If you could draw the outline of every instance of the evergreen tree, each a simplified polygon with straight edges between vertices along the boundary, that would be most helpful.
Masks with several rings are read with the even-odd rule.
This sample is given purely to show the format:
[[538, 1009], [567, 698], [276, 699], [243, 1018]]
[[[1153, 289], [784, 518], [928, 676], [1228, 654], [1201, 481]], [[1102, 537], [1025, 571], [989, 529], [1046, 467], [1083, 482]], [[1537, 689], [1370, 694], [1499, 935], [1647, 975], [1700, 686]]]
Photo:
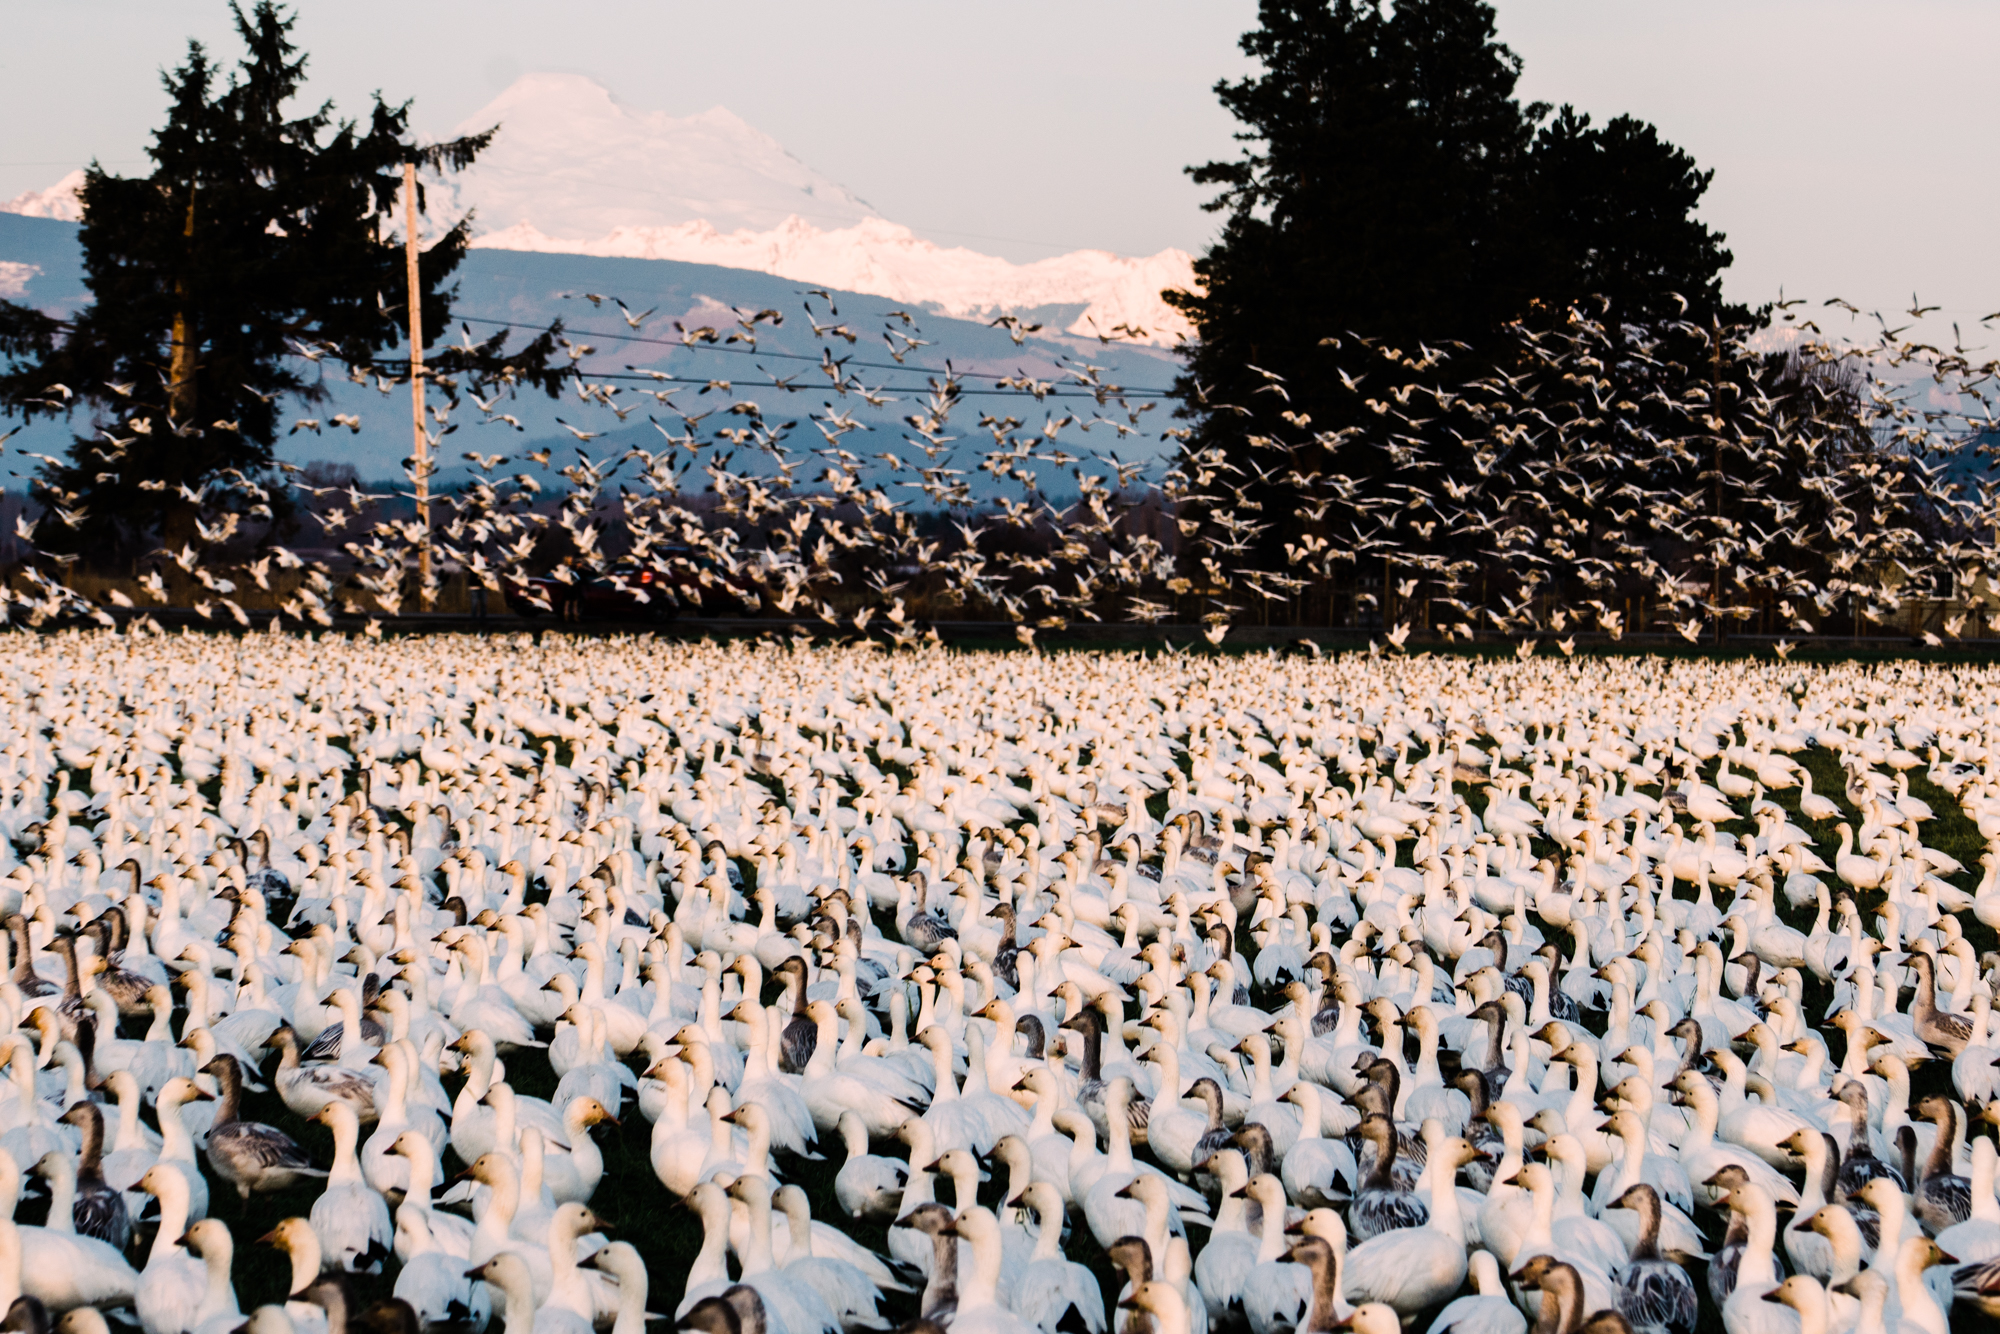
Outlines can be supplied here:
[[[1723, 317], [1718, 273], [1730, 261], [1721, 239], [1690, 215], [1710, 178], [1650, 127], [1623, 116], [1599, 130], [1586, 117], [1515, 99], [1521, 61], [1497, 39], [1491, 5], [1475, 0], [1263, 0], [1259, 26], [1241, 40], [1263, 72], [1216, 88], [1248, 148], [1240, 159], [1190, 168], [1194, 180], [1223, 187], [1209, 207], [1226, 215], [1220, 239], [1195, 265], [1200, 291], [1166, 293], [1199, 333], [1176, 391], [1190, 424], [1187, 465], [1172, 479], [1190, 529], [1242, 567], [1273, 572], [1253, 589], [1271, 601], [1303, 594], [1298, 614], [1317, 617], [1313, 599], [1343, 577], [1329, 561], [1349, 560], [1381, 577], [1373, 552], [1438, 555], [1452, 543], [1442, 498], [1469, 481], [1467, 452], [1441, 422], [1457, 387], [1492, 370], [1510, 321], [1555, 314], [1585, 296], [1608, 296], [1626, 319]], [[1333, 556], [1306, 563], [1300, 553], [1321, 543]]]
[[1524, 234], [1536, 252], [1528, 267], [1538, 281], [1533, 295], [1554, 305], [1590, 297], [1605, 298], [1622, 321], [1640, 323], [1687, 317], [1702, 323], [1718, 316], [1726, 323], [1741, 322], [1749, 312], [1723, 302], [1719, 275], [1733, 260], [1721, 237], [1693, 215], [1713, 176], [1683, 150], [1661, 139], [1655, 127], [1628, 116], [1617, 116], [1601, 129], [1566, 104], [1540, 128], [1529, 154]]
[[[38, 487], [54, 518], [41, 533], [50, 549], [131, 555], [158, 544], [176, 551], [193, 536], [212, 482], [234, 485], [237, 509], [272, 517], [254, 477], [269, 465], [286, 401], [323, 402], [325, 366], [407, 376], [407, 362], [382, 359], [404, 343], [408, 283], [397, 215], [406, 161], [433, 171], [463, 168], [490, 142], [493, 131], [438, 144], [415, 145], [408, 135], [409, 103], [391, 106], [376, 98], [365, 123], [336, 119], [330, 103], [292, 114], [307, 62], [289, 38], [294, 19], [268, 0], [246, 14], [231, 6], [247, 54], [228, 79], [198, 42], [164, 79], [172, 106], [149, 151], [154, 167], [146, 177], [118, 177], [92, 164], [82, 190], [81, 247], [93, 303], [66, 324], [0, 302], [0, 403], [29, 415], [94, 410], [93, 435], [77, 437], [65, 465], [44, 467]], [[422, 254], [419, 265], [426, 340], [449, 326], [450, 276], [466, 250], [469, 219], [460, 219]], [[439, 368], [549, 380], [547, 337], [510, 360], [497, 339], [475, 354], [445, 354]]]

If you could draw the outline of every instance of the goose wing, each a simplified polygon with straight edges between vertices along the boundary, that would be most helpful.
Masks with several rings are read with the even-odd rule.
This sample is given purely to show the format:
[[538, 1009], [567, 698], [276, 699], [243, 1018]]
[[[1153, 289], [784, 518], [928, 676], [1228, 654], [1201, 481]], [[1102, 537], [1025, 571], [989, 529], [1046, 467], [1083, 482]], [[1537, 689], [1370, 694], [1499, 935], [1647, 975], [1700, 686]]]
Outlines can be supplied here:
[[224, 1152], [244, 1163], [263, 1169], [317, 1170], [301, 1146], [280, 1130], [260, 1123], [238, 1122], [212, 1131], [210, 1137], [211, 1149], [220, 1145]]

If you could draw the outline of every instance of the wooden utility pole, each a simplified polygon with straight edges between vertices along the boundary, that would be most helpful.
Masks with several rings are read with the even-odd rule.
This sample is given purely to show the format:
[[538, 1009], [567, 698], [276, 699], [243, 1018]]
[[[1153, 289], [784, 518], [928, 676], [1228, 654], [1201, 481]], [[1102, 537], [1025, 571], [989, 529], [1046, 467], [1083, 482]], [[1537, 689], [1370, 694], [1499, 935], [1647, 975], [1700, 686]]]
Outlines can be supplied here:
[[1720, 647], [1725, 639], [1724, 618], [1721, 612], [1722, 576], [1718, 548], [1721, 540], [1722, 496], [1722, 403], [1721, 376], [1722, 336], [1718, 317], [1712, 317], [1712, 374], [1711, 383], [1712, 407], [1716, 423], [1712, 456], [1712, 490], [1716, 529], [1711, 548], [1712, 579], [1711, 600], [1715, 622], [1715, 643]]
[[431, 555], [429, 487], [430, 459], [426, 423], [423, 351], [416, 173], [415, 162], [405, 162], [404, 175], [409, 332], [415, 467], [414, 472], [417, 522], [422, 533], [418, 553], [420, 603], [425, 611], [431, 611], [434, 604]]
[[[180, 426], [191, 422], [194, 414], [196, 385], [195, 338], [188, 316], [189, 294], [184, 275], [175, 279], [176, 306], [171, 328], [168, 398], [170, 413]], [[190, 182], [183, 234], [185, 244], [182, 255], [183, 269], [192, 262], [192, 239], [194, 235], [196, 183]]]

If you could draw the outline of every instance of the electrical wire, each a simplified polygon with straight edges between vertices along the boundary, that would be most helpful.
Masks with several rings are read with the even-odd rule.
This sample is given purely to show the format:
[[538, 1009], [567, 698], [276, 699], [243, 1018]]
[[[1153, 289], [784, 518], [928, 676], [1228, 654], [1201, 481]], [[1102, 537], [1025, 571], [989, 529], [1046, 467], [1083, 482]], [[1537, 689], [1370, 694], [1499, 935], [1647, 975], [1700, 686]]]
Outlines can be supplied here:
[[[746, 355], [801, 361], [817, 365], [826, 363], [820, 358], [805, 354], [732, 347], [680, 339], [653, 338], [635, 334], [565, 329], [579, 340], [592, 338], [739, 355]], [[840, 365], [905, 372], [915, 371], [954, 376], [961, 373], [951, 368], [918, 365], [875, 363], [850, 358], [838, 359]], [[470, 316], [454, 312], [453, 318], [466, 322], [540, 332], [541, 326], [486, 317]], [[1163, 396], [1171, 391], [1153, 388], [1119, 386], [1117, 392], [1123, 394]]]
[[[715, 380], [698, 377], [683, 377], [646, 373], [602, 373], [592, 371], [578, 373], [590, 380], [657, 382], [702, 385], [716, 384]], [[789, 393], [815, 392], [801, 386], [779, 383], [775, 379], [767, 382], [742, 380], [726, 381], [730, 388], [776, 388]], [[869, 386], [865, 391], [870, 394], [896, 393], [921, 396], [930, 394], [935, 386], [927, 384], [922, 386]], [[1031, 390], [1016, 388], [977, 389], [959, 388], [955, 392], [962, 396], [1013, 396], [1032, 394]], [[1085, 389], [1047, 390], [1038, 397], [1048, 399], [1098, 399], [1096, 394]], [[1160, 395], [1166, 391], [1120, 391], [1137, 395]], [[860, 391], [850, 388], [845, 392], [859, 396]]]

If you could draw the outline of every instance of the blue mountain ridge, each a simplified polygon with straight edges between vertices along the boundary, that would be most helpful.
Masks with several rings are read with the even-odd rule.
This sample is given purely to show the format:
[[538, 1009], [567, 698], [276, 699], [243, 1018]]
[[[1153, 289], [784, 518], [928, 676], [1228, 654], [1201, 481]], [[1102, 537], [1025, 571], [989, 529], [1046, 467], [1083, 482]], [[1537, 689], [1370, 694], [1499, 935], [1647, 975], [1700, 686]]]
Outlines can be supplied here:
[[[455, 324], [440, 341], [483, 340], [505, 321], [520, 325], [514, 345], [561, 317], [573, 342], [595, 349], [576, 362], [586, 382], [618, 384], [618, 406], [642, 405], [624, 419], [568, 389], [559, 400], [524, 391], [493, 407], [518, 418], [524, 430], [491, 421], [466, 399], [450, 420], [459, 428], [439, 445], [439, 485], [465, 475], [464, 451], [518, 455], [556, 445], [563, 462], [578, 443], [556, 419], [602, 435], [580, 446], [596, 460], [634, 445], [656, 451], [667, 444], [647, 415], [677, 434], [685, 429], [673, 406], [693, 415], [716, 408], [702, 428], [742, 422], [725, 411], [732, 402], [755, 401], [767, 422], [797, 421], [787, 440], [794, 453], [826, 443], [806, 417], [842, 412], [866, 428], [845, 436], [840, 446], [865, 459], [888, 451], [915, 463], [963, 469], [975, 484], [980, 451], [992, 447], [992, 436], [977, 425], [982, 414], [1015, 417], [1037, 434], [1048, 420], [1076, 416], [1055, 438], [1071, 455], [1114, 454], [1127, 461], [1158, 460], [1169, 452], [1172, 403], [1161, 396], [1179, 370], [1180, 358], [1165, 349], [1052, 333], [1080, 307], [1019, 313], [1023, 322], [1048, 326], [1016, 343], [1006, 329], [905, 307], [914, 324], [905, 325], [889, 298], [837, 290], [808, 298], [812, 284], [753, 271], [668, 261], [474, 249], [456, 274]], [[279, 439], [278, 458], [299, 464], [322, 460], [351, 464], [363, 479], [399, 479], [412, 439], [407, 385], [383, 393], [327, 370], [328, 400], [293, 412], [320, 420], [320, 434], [304, 429]], [[61, 315], [88, 305], [76, 224], [0, 213], [0, 258], [38, 269], [15, 299]], [[907, 442], [903, 417], [918, 411], [949, 363], [965, 392], [948, 425], [957, 443], [933, 464]], [[738, 333], [732, 308], [746, 315], [771, 308], [783, 314], [783, 325], [757, 324], [755, 346], [683, 347], [674, 324]], [[58, 454], [90, 421], [81, 411], [67, 423], [39, 420], [8, 443], [15, 448]], [[857, 393], [837, 394], [819, 363], [827, 349], [884, 402], [873, 406]], [[1134, 423], [1114, 399], [1100, 405], [1077, 375], [1124, 388], [1129, 409], [1156, 403]], [[641, 377], [643, 371], [691, 380], [663, 407], [638, 392], [675, 386]], [[1057, 388], [1048, 398], [995, 387], [997, 379], [1024, 376]], [[882, 334], [887, 328], [924, 340], [897, 365]], [[1074, 482], [1045, 465], [1041, 485], [1052, 498], [1075, 494]], [[6, 485], [17, 490], [31, 467], [11, 453], [0, 462], [17, 474]], [[635, 334], [612, 299], [636, 312], [654, 311]], [[845, 326], [857, 339], [814, 334], [813, 322]], [[358, 433], [329, 424], [343, 412], [362, 419]], [[732, 465], [740, 471], [763, 471], [746, 448]], [[1122, 435], [1098, 416], [1128, 427]], [[607, 298], [594, 306], [584, 292]]]

